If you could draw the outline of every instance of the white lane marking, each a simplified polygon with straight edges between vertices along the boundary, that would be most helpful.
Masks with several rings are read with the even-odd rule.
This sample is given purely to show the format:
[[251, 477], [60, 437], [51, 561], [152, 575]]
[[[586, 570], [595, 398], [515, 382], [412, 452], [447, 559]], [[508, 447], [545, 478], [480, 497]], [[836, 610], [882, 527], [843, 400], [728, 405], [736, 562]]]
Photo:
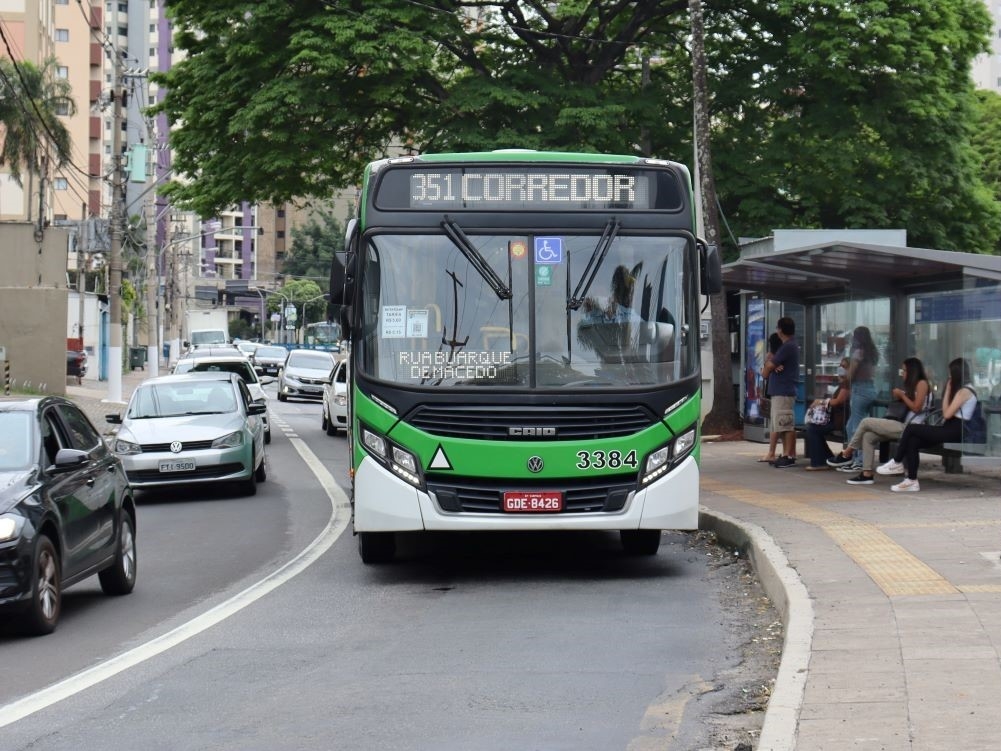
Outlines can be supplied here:
[[253, 603], [305, 570], [330, 548], [347, 527], [349, 503], [334, 479], [316, 456], [300, 438], [290, 439], [294, 447], [315, 475], [331, 502], [331, 515], [324, 530], [298, 555], [264, 578], [225, 601], [171, 631], [97, 665], [93, 666], [54, 684], [0, 707], [0, 729], [87, 689], [160, 654], [208, 629]]

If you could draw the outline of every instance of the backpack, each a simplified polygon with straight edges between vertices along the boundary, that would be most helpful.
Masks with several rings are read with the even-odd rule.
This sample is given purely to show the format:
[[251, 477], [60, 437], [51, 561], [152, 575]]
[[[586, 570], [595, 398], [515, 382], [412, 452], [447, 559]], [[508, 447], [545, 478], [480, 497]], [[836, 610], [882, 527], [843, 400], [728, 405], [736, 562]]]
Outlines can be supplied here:
[[[987, 431], [986, 420], [978, 397], [973, 413], [970, 418], [963, 421], [963, 443], [986, 443]], [[976, 399], [976, 392], [969, 384], [965, 387], [970, 390]]]

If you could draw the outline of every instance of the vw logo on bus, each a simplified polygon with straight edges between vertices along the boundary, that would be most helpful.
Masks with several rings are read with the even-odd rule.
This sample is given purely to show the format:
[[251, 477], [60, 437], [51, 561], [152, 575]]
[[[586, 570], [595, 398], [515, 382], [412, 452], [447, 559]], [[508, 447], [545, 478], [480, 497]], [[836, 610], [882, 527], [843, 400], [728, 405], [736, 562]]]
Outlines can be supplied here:
[[529, 458], [527, 463], [527, 467], [531, 472], [536, 473], [540, 472], [544, 468], [544, 463], [542, 458], [538, 456], [533, 456]]

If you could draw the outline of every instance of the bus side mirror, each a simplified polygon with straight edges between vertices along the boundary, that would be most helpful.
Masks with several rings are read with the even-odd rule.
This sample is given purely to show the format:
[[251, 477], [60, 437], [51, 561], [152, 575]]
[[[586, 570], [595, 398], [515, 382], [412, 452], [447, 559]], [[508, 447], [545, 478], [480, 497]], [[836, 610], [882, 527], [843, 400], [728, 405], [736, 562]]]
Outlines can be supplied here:
[[339, 311], [340, 317], [340, 323], [344, 338], [350, 338], [352, 329], [351, 324], [352, 310], [352, 306], [348, 305], [341, 306]]
[[708, 295], [722, 292], [722, 266], [718, 245], [709, 245], [701, 238], [697, 242], [700, 253], [700, 290], [703, 295]]

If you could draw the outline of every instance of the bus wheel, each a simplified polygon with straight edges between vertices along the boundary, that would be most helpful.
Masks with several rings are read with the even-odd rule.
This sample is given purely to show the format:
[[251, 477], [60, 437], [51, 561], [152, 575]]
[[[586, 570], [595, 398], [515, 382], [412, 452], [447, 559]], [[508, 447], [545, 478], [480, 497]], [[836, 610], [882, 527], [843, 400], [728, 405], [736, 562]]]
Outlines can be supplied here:
[[366, 564], [372, 564], [385, 563], [391, 561], [395, 555], [396, 546], [394, 533], [388, 532], [359, 532], [358, 537], [358, 546], [361, 559]]
[[651, 556], [656, 554], [660, 546], [662, 534], [660, 530], [620, 530], [621, 543], [625, 552], [630, 555], [638, 555]]

